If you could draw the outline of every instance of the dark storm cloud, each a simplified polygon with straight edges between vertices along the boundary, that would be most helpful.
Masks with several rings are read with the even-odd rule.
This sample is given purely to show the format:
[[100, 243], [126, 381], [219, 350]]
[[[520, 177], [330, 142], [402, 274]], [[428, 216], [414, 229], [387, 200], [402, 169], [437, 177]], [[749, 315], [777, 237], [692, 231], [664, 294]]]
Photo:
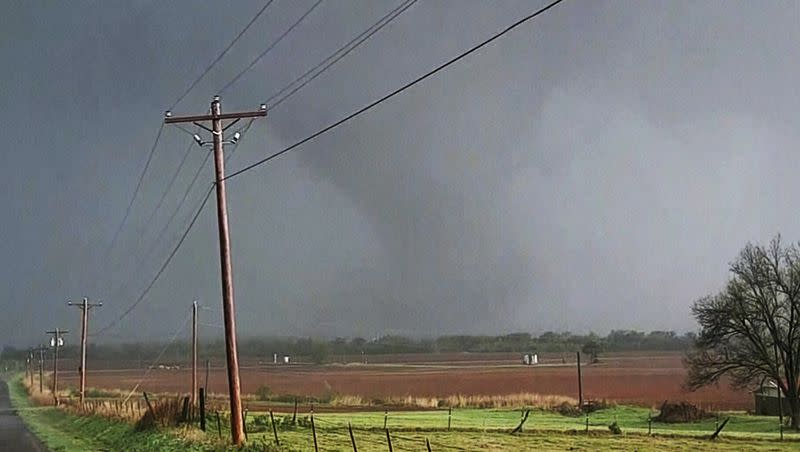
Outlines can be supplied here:
[[[568, 2], [388, 103], [268, 165], [233, 179], [229, 184], [239, 320], [243, 334], [373, 335], [388, 332], [416, 334], [562, 329], [604, 331], [611, 328], [693, 329], [687, 305], [725, 282], [725, 266], [747, 240], [765, 241], [780, 230], [788, 240], [800, 239], [794, 205], [797, 135], [798, 11], [796, 3], [700, 2]], [[169, 214], [203, 155], [193, 154], [154, 226], [143, 224], [187, 144], [183, 132], [167, 129], [113, 261], [97, 264], [122, 214], [164, 110], [262, 4], [244, 1], [222, 10], [211, 3], [13, 3], [7, 6], [0, 50], [4, 63], [0, 85], [8, 137], [0, 202], [6, 212], [0, 272], [9, 316], [0, 322], [8, 342], [35, 341], [45, 328], [77, 321], [60, 301], [94, 290], [108, 303], [95, 317], [99, 325], [116, 317], [157, 268], [152, 262], [129, 291], [118, 296], [114, 289], [132, 277], [132, 264]], [[301, 138], [404, 83], [540, 6], [538, 2], [420, 2], [378, 35], [252, 128], [229, 164], [237, 169]], [[225, 109], [250, 109], [396, 5], [388, 2], [325, 3], [223, 97]], [[116, 331], [125, 338], [168, 336], [181, 322], [193, 298], [217, 310], [219, 290], [215, 224], [211, 202], [180, 252], [150, 295]], [[213, 94], [312, 4], [279, 1], [175, 111], [202, 112]], [[189, 204], [194, 205], [212, 177], [207, 170]]]

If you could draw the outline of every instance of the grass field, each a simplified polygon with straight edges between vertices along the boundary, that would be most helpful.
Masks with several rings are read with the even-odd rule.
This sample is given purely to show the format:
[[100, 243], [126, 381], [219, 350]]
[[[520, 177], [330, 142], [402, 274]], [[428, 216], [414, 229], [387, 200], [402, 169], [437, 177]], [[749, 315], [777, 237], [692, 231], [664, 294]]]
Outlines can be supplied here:
[[[780, 443], [750, 440], [746, 441], [719, 440], [713, 443], [705, 440], [682, 437], [674, 438], [631, 435], [614, 436], [603, 434], [529, 433], [512, 436], [508, 434], [469, 432], [456, 432], [432, 434], [425, 432], [407, 432], [391, 434], [393, 451], [425, 451], [425, 439], [430, 438], [432, 451], [481, 451], [486, 452], [509, 451], [563, 451], [567, 450], [590, 451], [688, 451], [707, 450], [730, 451], [780, 451], [797, 450], [797, 444]], [[330, 431], [321, 429], [318, 433], [318, 442], [320, 451], [333, 452], [349, 452], [353, 450], [347, 430]], [[356, 431], [355, 436], [359, 452], [384, 452], [388, 450], [387, 440], [384, 432], [376, 431], [364, 432]], [[282, 434], [282, 444], [291, 444], [292, 450], [303, 451], [313, 450], [313, 440], [308, 431], [298, 431]]]
[[[641, 407], [617, 406], [589, 414], [589, 428], [586, 432], [586, 417], [570, 417], [546, 410], [532, 409], [521, 433], [513, 435], [509, 433], [520, 421], [523, 411], [508, 409], [453, 409], [448, 431], [448, 410], [402, 411], [360, 411], [315, 413], [314, 421], [320, 451], [351, 451], [352, 447], [347, 424], [351, 425], [360, 452], [387, 451], [388, 447], [384, 422], [388, 428], [394, 451], [426, 451], [425, 441], [430, 440], [431, 450], [441, 451], [654, 450], [704, 450], [739, 451], [800, 450], [800, 434], [785, 431], [785, 441], [780, 443], [778, 422], [775, 417], [750, 416], [740, 412], [721, 413], [720, 419], [731, 418], [719, 439], [713, 442], [707, 439], [716, 426], [717, 419], [685, 424], [651, 423], [652, 435], [648, 435], [648, 416], [657, 412]], [[23, 383], [17, 378], [10, 384], [12, 399], [27, 424], [52, 450], [65, 452], [101, 450], [162, 451], [212, 451], [233, 450], [224, 444], [229, 436], [227, 416], [223, 413], [221, 429], [217, 427], [216, 413], [210, 413], [207, 433], [188, 427], [156, 431], [136, 432], [131, 424], [96, 416], [78, 416], [59, 409], [32, 407]], [[294, 426], [284, 421], [291, 417], [285, 413], [276, 415], [282, 448], [276, 450], [268, 413], [248, 411], [247, 422], [250, 450], [310, 451], [315, 450], [309, 414], [302, 409]], [[607, 426], [615, 421], [621, 427], [622, 435], [612, 435]], [[217, 436], [220, 429], [222, 440]]]
[[[648, 410], [634, 407], [619, 407], [596, 412], [589, 416], [589, 433], [585, 431], [586, 417], [573, 418], [546, 411], [532, 411], [521, 434], [511, 435], [510, 430], [520, 423], [521, 411], [484, 409], [454, 410], [451, 419], [451, 431], [447, 430], [448, 411], [399, 412], [386, 414], [378, 412], [315, 414], [314, 419], [320, 451], [351, 451], [352, 447], [347, 426], [352, 425], [359, 451], [388, 451], [384, 420], [390, 433], [394, 450], [425, 450], [425, 439], [430, 440], [432, 450], [502, 451], [521, 450], [795, 450], [800, 448], [800, 434], [785, 432], [785, 442], [779, 442], [779, 427], [775, 418], [750, 416], [740, 413], [727, 413], [723, 416], [731, 418], [719, 440], [712, 442], [706, 438], [716, 429], [716, 420], [684, 424], [652, 424], [652, 435], [648, 435]], [[301, 425], [293, 429], [279, 429], [278, 434], [283, 443], [302, 450], [313, 450], [313, 438], [307, 415], [299, 415]], [[274, 435], [264, 413], [248, 413], [248, 429], [251, 441], [274, 444]], [[612, 435], [607, 427], [614, 421], [623, 429], [623, 435]], [[209, 430], [214, 431], [217, 425], [212, 425]]]

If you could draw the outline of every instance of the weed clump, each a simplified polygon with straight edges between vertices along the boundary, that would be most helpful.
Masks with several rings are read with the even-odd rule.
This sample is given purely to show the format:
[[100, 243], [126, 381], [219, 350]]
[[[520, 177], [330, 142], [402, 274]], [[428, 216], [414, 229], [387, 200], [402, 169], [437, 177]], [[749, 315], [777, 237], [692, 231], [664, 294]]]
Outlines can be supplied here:
[[174, 427], [179, 425], [183, 420], [183, 404], [181, 398], [170, 398], [165, 400], [151, 401], [152, 411], [148, 409], [135, 425], [135, 429], [138, 431], [148, 430], [159, 427]]
[[659, 415], [652, 419], [658, 422], [671, 423], [686, 423], [698, 421], [715, 417], [714, 415], [687, 402], [671, 403], [665, 401], [662, 405]]
[[616, 407], [616, 403], [605, 399], [601, 399], [597, 400], [589, 400], [585, 402], [582, 408], [583, 412], [587, 413], [591, 413], [596, 411], [603, 410]]
[[583, 415], [583, 413], [580, 408], [575, 405], [565, 401], [559, 405], [553, 408], [553, 412], [554, 411], [564, 416], [573, 417], [579, 417]]
[[271, 399], [272, 393], [271, 388], [267, 387], [269, 386], [262, 385], [257, 388], [256, 392], [256, 396], [258, 400], [263, 401], [267, 401]]

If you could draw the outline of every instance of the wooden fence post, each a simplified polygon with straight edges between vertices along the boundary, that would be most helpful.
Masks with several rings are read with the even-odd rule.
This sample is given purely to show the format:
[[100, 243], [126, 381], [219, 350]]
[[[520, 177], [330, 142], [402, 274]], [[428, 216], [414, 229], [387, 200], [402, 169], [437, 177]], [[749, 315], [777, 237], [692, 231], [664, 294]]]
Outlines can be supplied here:
[[318, 447], [317, 439], [314, 420], [313, 410], [312, 409], [310, 416], [314, 445], [315, 452], [319, 452]]
[[200, 387], [199, 390], [199, 405], [200, 425], [201, 431], [206, 431], [205, 398], [205, 387]]
[[144, 399], [148, 408], [149, 411], [155, 420], [155, 413], [153, 409], [153, 407], [148, 397], [146, 392], [143, 392]]
[[218, 434], [220, 439], [222, 439], [221, 424], [220, 416], [219, 411], [216, 411], [216, 418], [218, 430]]
[[384, 422], [383, 427], [385, 429], [387, 429], [388, 414], [388, 410], [385, 410]]
[[526, 411], [522, 419], [521, 420], [519, 425], [509, 433], [514, 434], [522, 430], [523, 424], [527, 421], [530, 411], [529, 409], [528, 411]]
[[187, 396], [183, 398], [182, 407], [182, 411], [181, 415], [182, 419], [182, 422], [187, 422], [189, 419], [189, 410], [190, 398], [191, 397]]
[[730, 419], [730, 417], [728, 417], [719, 425], [715, 431], [710, 437], [709, 439], [714, 440], [718, 437], [719, 434], [725, 426], [726, 426]]
[[242, 421], [245, 438], [245, 441], [248, 441], [248, 437], [247, 426], [246, 422], [247, 418], [248, 410], [244, 408], [243, 413], [243, 419]]
[[392, 444], [390, 434], [388, 429], [385, 429], [386, 436], [389, 452], [393, 452]]
[[276, 446], [280, 447], [279, 437], [278, 439], [277, 429], [274, 418], [273, 413], [274, 412], [270, 409], [269, 411], [270, 417], [271, 422]]
[[427, 450], [428, 452], [432, 452], [430, 444], [428, 438], [426, 438], [426, 444]]
[[350, 422], [348, 422], [348, 427], [352, 445], [353, 447], [354, 452], [358, 452], [357, 449], [356, 441], [355, 441], [353, 432], [352, 427]]
[[447, 430], [450, 431], [451, 427], [452, 409], [452, 407], [448, 407], [448, 423]]
[[294, 407], [292, 419], [292, 424], [296, 424], [297, 408], [298, 404], [296, 396], [294, 399]]

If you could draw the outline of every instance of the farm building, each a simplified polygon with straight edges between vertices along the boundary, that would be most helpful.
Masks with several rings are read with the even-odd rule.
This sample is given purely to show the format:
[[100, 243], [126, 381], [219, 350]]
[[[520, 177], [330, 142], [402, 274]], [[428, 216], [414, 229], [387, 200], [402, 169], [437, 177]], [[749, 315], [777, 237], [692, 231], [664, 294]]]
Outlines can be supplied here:
[[527, 354], [523, 354], [523, 364], [528, 365], [534, 365], [538, 364], [539, 360], [538, 358], [538, 354], [532, 353], [525, 353]]
[[784, 416], [790, 416], [790, 410], [784, 396], [780, 392], [775, 382], [771, 381], [762, 385], [760, 388], [753, 392], [755, 405], [755, 414], [759, 415], [778, 416], [781, 410]]
[[291, 362], [291, 356], [289, 355], [282, 355], [282, 356], [277, 353], [273, 353], [273, 364], [290, 364]]

